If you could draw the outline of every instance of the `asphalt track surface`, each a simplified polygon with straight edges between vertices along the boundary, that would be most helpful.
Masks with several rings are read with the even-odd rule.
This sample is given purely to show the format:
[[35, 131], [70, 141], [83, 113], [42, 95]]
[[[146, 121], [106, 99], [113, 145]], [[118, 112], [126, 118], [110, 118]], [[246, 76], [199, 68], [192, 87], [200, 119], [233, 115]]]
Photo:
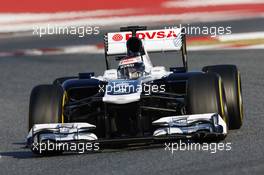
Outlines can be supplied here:
[[[154, 148], [144, 148], [129, 150], [110, 150], [99, 153], [90, 153], [78, 155], [67, 155], [51, 157], [39, 157], [35, 156], [28, 150], [24, 148], [24, 139], [27, 134], [27, 122], [29, 97], [31, 89], [36, 85], [50, 83], [57, 77], [75, 75], [81, 72], [94, 71], [98, 75], [102, 73], [104, 69], [104, 64], [103, 55], [70, 55], [40, 56], [0, 57], [0, 64], [0, 142], [0, 174], [220, 174], [263, 174], [264, 170], [264, 152], [263, 148], [264, 142], [264, 132], [263, 128], [264, 124], [264, 102], [263, 98], [264, 76], [264, 58], [263, 60], [264, 50], [231, 50], [227, 51], [207, 51], [189, 52], [189, 62], [190, 70], [200, 70], [204, 65], [221, 64], [233, 64], [237, 65], [241, 72], [245, 114], [243, 127], [239, 130], [231, 131], [224, 142], [226, 143], [230, 142], [232, 149], [229, 151], [218, 151], [214, 154], [209, 151], [175, 151], [173, 154], [169, 151], [165, 151], [165, 146]], [[0, 41], [1, 49], [25, 47], [32, 47], [42, 43], [40, 40], [29, 38], [18, 38], [16, 39], [8, 39]], [[176, 63], [174, 58], [171, 54], [167, 56], [161, 55], [153, 55], [152, 61], [157, 65], [163, 64], [167, 67]], [[41, 40], [47, 45], [57, 45], [53, 41]], [[263, 26], [258, 30], [263, 30]], [[69, 40], [73, 43], [77, 41]]]

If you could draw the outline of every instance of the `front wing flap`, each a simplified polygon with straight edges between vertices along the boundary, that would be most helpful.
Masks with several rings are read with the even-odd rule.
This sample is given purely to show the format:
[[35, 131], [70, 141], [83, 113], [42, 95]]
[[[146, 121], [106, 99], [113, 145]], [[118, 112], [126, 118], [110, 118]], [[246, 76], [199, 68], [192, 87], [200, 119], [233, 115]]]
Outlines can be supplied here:
[[160, 137], [178, 135], [186, 135], [186, 136], [195, 134], [196, 133], [202, 133], [206, 135], [221, 135], [225, 136], [227, 133], [227, 126], [225, 122], [219, 114], [213, 113], [209, 113], [207, 114], [184, 115], [180, 116], [163, 117], [151, 123], [159, 127], [153, 134], [154, 137]]

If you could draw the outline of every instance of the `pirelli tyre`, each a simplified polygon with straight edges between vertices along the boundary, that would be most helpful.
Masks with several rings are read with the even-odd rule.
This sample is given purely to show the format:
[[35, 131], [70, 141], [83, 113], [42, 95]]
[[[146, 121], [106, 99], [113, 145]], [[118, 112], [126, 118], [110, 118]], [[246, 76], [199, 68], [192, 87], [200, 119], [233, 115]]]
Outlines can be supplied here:
[[240, 74], [236, 66], [234, 65], [215, 65], [213, 66], [207, 66], [203, 68], [204, 73], [205, 72], [210, 72], [217, 73], [222, 79], [226, 96], [228, 113], [229, 113], [229, 128], [232, 129], [238, 129], [242, 126], [243, 118], [243, 103], [242, 98], [241, 79]]
[[187, 114], [194, 114], [213, 113], [217, 113], [223, 118], [226, 123], [228, 123], [228, 116], [227, 107], [226, 103], [225, 96], [221, 79], [217, 74], [213, 73], [201, 73], [203, 74], [198, 74], [193, 76], [189, 78], [187, 87], [186, 106], [186, 110]]
[[52, 85], [40, 85], [35, 87], [34, 87], [31, 93], [30, 99], [29, 110], [29, 131], [33, 126], [34, 124], [53, 123], [58, 123], [63, 122], [63, 114], [62, 112], [63, 106], [65, 102], [65, 95], [62, 88], [60, 86]]

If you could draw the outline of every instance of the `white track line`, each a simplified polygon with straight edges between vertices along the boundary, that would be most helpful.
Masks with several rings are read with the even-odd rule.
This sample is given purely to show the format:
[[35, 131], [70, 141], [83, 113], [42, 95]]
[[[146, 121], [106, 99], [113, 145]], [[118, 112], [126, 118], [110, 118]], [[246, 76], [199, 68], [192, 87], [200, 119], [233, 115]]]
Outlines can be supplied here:
[[242, 40], [257, 39], [264, 39], [264, 32], [252, 32], [248, 33], [242, 33], [227, 35], [222, 35], [218, 36], [218, 39], [221, 41], [229, 41]]
[[[46, 51], [39, 49], [29, 49], [21, 50], [13, 52], [0, 52], [0, 57], [9, 57], [18, 56], [16, 57], [23, 56], [36, 56], [53, 55], [57, 55], [84, 54], [103, 54], [105, 49], [101, 48], [100, 48], [95, 45], [82, 45], [78, 46], [71, 46], [58, 48], [54, 50]], [[197, 46], [188, 46], [187, 49], [189, 51], [194, 51], [223, 50], [243, 50], [260, 49], [264, 49], [264, 44], [246, 46], [236, 47], [230, 47], [230, 45], [226, 44], [227, 45], [220, 44], [219, 45], [215, 45]]]
[[0, 25], [4, 23], [8, 23], [27, 22], [33, 21], [52, 20], [65, 19], [69, 18], [88, 17], [98, 17], [106, 15], [119, 15], [126, 14], [128, 15], [135, 12], [135, 10], [131, 9], [121, 9], [119, 10], [104, 10], [84, 11], [67, 12], [47, 13], [0, 13]]
[[245, 47], [242, 49], [264, 49], [264, 44], [259, 44], [261, 45], [254, 45]]
[[[115, 10], [108, 9], [104, 10], [82, 11], [68, 12], [46, 13], [0, 13], [0, 33], [32, 31], [34, 27], [44, 27], [48, 25], [52, 26], [81, 26], [85, 25], [94, 26], [109, 26], [113, 27], [117, 25], [141, 24], [148, 25], [159, 22], [180, 22], [184, 23], [199, 22], [203, 22], [222, 21], [242, 19], [248, 19], [256, 17], [264, 17], [264, 12], [258, 12], [243, 10], [227, 11], [223, 7], [221, 11], [207, 12], [198, 12], [179, 14], [166, 14], [166, 9], [178, 7], [194, 8], [208, 6], [208, 10], [210, 6], [233, 5], [264, 4], [264, 0], [192, 0], [170, 0], [165, 2], [161, 5], [160, 9], [164, 10], [164, 14], [158, 14], [142, 15], [144, 10], [148, 9], [147, 7], [142, 9], [131, 9], [131, 8]], [[136, 14], [142, 14], [140, 15], [134, 15]]]
[[[54, 48], [32, 49], [17, 50], [9, 52], [0, 52], [0, 57], [21, 56], [32, 56], [53, 55], [78, 54], [101, 54], [105, 53], [103, 48], [98, 46], [99, 45], [75, 45], [73, 46], [67, 46]], [[247, 45], [237, 46], [233, 44], [235, 43], [223, 43], [223, 41], [235, 41], [244, 40], [263, 39], [264, 37], [264, 32], [252, 32], [250, 33], [240, 33], [236, 34], [226, 35], [217, 36], [217, 38], [220, 42], [218, 44], [200, 45], [188, 45], [187, 48], [188, 51], [193, 51], [214, 50], [230, 50], [251, 49], [264, 49], [264, 44]]]
[[[12, 32], [31, 31], [36, 27], [43, 28], [47, 27], [47, 25], [57, 27], [62, 26], [85, 26], [83, 25], [90, 26], [114, 26], [125, 25], [138, 24], [136, 25], [144, 24], [148, 24], [160, 22], [168, 22], [172, 21], [180, 23], [198, 22], [198, 21], [202, 22], [217, 21], [234, 20], [243, 18], [243, 19], [256, 17], [256, 14], [250, 14], [243, 13], [243, 15], [238, 12], [234, 11], [232, 12], [217, 12], [191, 13], [183, 14], [161, 15], [152, 15], [132, 16], [120, 17], [98, 18], [89, 18], [72, 20], [52, 21], [35, 23], [25, 24], [4, 25], [0, 25], [0, 33]], [[263, 14], [264, 17], [264, 11]]]
[[233, 5], [238, 4], [236, 5], [249, 4], [264, 4], [264, 1], [262, 0], [186, 0], [178, 1], [180, 0], [173, 1], [175, 0], [171, 0], [169, 1], [164, 3], [163, 6], [167, 8], [184, 7], [188, 8], [189, 7], [198, 7], [211, 6], [228, 5]]

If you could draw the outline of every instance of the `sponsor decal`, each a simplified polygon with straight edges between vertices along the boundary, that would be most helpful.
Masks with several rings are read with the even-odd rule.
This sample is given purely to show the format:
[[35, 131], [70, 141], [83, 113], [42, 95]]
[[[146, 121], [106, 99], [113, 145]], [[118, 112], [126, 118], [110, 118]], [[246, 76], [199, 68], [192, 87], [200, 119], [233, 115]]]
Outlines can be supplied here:
[[[173, 38], [177, 38], [178, 36], [177, 31], [173, 30], [156, 30], [152, 31], [138, 31], [135, 36], [141, 39], [151, 40], [154, 39]], [[125, 33], [117, 33], [112, 36], [112, 40], [115, 41], [119, 41], [123, 40], [124, 37], [126, 41], [127, 40], [132, 37], [132, 33], [131, 32], [127, 32]]]
[[[137, 32], [136, 37], [140, 38], [141, 39], [150, 39], [148, 40], [154, 39], [171, 38], [176, 38], [177, 36], [177, 35], [174, 30], [170, 30], [166, 31], [167, 30], [163, 30], [159, 31], [151, 31], [141, 32]], [[130, 33], [126, 33], [125, 36], [126, 40], [128, 40], [131, 36], [132, 38], [132, 34]]]
[[140, 57], [135, 57], [137, 58], [131, 58], [125, 59], [119, 62], [121, 63], [118, 65], [124, 65], [129, 64], [136, 63], [141, 61]]
[[123, 38], [124, 37], [120, 34], [117, 34], [113, 35], [112, 39], [115, 41], [121, 41]]

